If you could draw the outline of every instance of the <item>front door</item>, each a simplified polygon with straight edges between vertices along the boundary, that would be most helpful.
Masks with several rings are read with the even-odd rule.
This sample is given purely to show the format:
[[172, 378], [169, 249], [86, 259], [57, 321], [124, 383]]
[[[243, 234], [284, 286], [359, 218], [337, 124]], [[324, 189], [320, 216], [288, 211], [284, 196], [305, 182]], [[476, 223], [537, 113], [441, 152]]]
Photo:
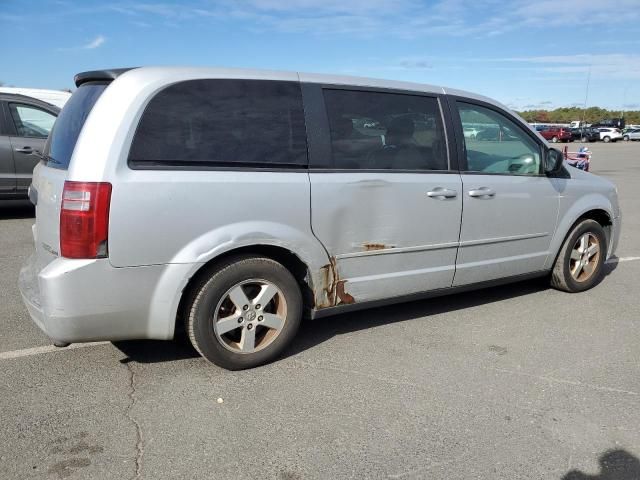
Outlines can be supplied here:
[[11, 146], [13, 150], [13, 156], [15, 168], [16, 186], [18, 192], [25, 192], [31, 183], [32, 172], [39, 160], [38, 156], [34, 154], [34, 151], [42, 152], [47, 137], [56, 119], [55, 115], [40, 108], [28, 104], [8, 102], [10, 116], [15, 128], [15, 134], [10, 137]]
[[[310, 173], [311, 191], [311, 215], [313, 232], [323, 244], [332, 260], [329, 269], [325, 297], [317, 303], [324, 306], [384, 299], [451, 286], [454, 274], [462, 204], [460, 175], [451, 167], [439, 97], [332, 88], [323, 89], [315, 95], [305, 95], [306, 101], [312, 96], [320, 105], [305, 107], [308, 111], [321, 112], [327, 127], [325, 133], [310, 139], [312, 164]], [[327, 142], [326, 149], [318, 146], [324, 138]], [[318, 159], [318, 151], [325, 151], [325, 158]]]
[[542, 157], [543, 145], [513, 119], [494, 107], [459, 100], [454, 102], [458, 132], [469, 131], [473, 128], [477, 132], [474, 136], [461, 134], [463, 216], [454, 286], [463, 285], [541, 271], [550, 252], [549, 248], [556, 226], [560, 195], [552, 180], [542, 173]]

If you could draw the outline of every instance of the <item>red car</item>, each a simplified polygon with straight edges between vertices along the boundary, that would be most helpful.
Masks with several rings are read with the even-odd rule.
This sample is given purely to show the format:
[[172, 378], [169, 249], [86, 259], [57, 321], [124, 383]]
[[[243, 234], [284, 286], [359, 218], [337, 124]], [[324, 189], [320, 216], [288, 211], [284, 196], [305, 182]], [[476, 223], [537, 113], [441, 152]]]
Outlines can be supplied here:
[[572, 134], [570, 128], [558, 127], [548, 127], [540, 131], [540, 133], [546, 140], [550, 140], [551, 142], [556, 143], [560, 141], [567, 142], [572, 141]]

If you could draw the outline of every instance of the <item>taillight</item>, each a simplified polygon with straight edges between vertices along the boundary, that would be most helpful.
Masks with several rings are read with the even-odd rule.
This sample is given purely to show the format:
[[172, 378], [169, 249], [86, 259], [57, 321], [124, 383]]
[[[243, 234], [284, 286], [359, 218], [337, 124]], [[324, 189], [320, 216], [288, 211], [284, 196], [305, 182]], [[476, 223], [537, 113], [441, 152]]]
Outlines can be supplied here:
[[110, 183], [66, 181], [63, 189], [60, 222], [60, 252], [62, 257], [77, 259], [102, 258], [108, 255], [107, 245], [109, 212], [111, 191], [112, 187]]

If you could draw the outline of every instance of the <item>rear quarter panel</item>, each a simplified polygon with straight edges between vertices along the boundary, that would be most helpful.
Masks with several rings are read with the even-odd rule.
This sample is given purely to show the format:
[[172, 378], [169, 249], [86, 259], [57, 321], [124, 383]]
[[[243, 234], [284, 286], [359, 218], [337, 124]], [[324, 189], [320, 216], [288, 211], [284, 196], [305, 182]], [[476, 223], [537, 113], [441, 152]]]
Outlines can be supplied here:
[[120, 175], [113, 189], [110, 214], [109, 257], [112, 264], [118, 267], [173, 263], [204, 263], [229, 250], [250, 245], [268, 245], [284, 247], [297, 255], [312, 269], [318, 269], [328, 261], [325, 251], [312, 234], [310, 224], [310, 187], [307, 172], [203, 171], [131, 170]]

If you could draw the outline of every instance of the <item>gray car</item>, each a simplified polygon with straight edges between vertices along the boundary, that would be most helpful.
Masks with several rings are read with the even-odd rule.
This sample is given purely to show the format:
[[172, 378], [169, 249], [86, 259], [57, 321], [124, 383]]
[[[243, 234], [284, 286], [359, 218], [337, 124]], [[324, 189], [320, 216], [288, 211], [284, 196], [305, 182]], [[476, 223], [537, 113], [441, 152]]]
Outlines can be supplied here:
[[[183, 328], [203, 357], [227, 369], [249, 368], [275, 359], [293, 339], [301, 320], [536, 277], [548, 277], [552, 286], [568, 292], [585, 291], [601, 279], [604, 261], [615, 252], [622, 221], [615, 186], [605, 179], [564, 165], [563, 156], [517, 115], [486, 97], [441, 87], [372, 79], [256, 70], [145, 67], [135, 69], [86, 72], [76, 76], [77, 89], [62, 111], [51, 134], [43, 161], [36, 167], [29, 197], [36, 203], [35, 252], [20, 273], [20, 291], [33, 319], [58, 345], [96, 340], [171, 339]], [[492, 136], [464, 136], [469, 127], [492, 132]]]
[[625, 141], [640, 140], [640, 129], [633, 129], [623, 133], [623, 140]]
[[31, 183], [32, 172], [39, 160], [37, 153], [43, 151], [46, 139], [60, 111], [58, 107], [33, 98], [21, 95], [5, 93], [0, 93], [0, 201], [7, 199], [26, 198], [28, 188]]

